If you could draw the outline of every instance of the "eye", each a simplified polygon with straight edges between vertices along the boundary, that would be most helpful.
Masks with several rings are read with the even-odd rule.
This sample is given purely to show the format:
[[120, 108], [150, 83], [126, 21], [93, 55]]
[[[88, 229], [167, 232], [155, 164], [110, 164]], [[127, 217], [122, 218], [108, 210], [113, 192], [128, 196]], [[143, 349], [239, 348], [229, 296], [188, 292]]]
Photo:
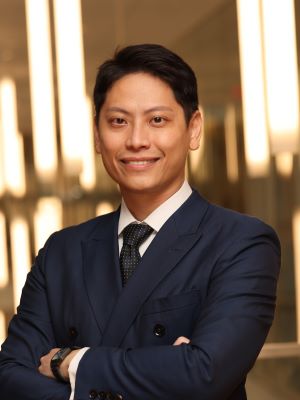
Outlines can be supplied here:
[[127, 124], [126, 120], [120, 117], [115, 117], [117, 118], [112, 118], [110, 121], [113, 126], [122, 126]]
[[161, 126], [165, 124], [166, 123], [166, 119], [164, 117], [160, 116], [155, 116], [151, 119], [150, 124], [151, 124], [155, 126]]

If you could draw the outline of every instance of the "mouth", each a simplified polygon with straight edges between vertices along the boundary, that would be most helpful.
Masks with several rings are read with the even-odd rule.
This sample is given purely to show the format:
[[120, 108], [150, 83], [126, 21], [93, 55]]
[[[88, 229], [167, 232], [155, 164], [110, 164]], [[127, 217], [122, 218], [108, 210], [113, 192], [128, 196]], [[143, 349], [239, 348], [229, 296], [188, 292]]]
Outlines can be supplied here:
[[129, 167], [136, 168], [144, 168], [152, 165], [158, 161], [159, 159], [159, 157], [155, 157], [157, 158], [127, 158], [121, 159], [121, 162], [124, 164]]

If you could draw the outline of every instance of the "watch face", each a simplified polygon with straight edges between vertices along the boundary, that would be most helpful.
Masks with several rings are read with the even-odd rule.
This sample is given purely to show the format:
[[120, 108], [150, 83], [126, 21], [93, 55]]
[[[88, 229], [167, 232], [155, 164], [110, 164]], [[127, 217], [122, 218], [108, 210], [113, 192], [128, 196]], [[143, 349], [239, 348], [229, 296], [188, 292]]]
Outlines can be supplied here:
[[59, 360], [63, 361], [63, 357], [65, 352], [67, 352], [65, 351], [70, 349], [62, 348], [64, 349], [60, 349], [57, 353], [56, 352], [52, 359], [52, 361], [61, 361]]
[[56, 353], [54, 355], [51, 360], [50, 364], [53, 374], [57, 379], [61, 381], [65, 381], [63, 377], [61, 375], [59, 371], [59, 367], [60, 365], [66, 357], [72, 350], [72, 348], [62, 348]]
[[58, 353], [61, 353], [61, 350], [60, 350], [56, 353], [55, 354], [52, 358], [52, 361], [56, 361], [60, 359], [60, 354]]

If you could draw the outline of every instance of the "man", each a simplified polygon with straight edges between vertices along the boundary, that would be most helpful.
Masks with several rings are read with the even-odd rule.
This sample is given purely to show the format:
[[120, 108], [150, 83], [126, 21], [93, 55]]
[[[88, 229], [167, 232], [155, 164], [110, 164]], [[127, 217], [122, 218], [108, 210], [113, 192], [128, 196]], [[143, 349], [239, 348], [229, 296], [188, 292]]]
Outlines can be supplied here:
[[53, 234], [40, 252], [28, 277], [18, 310], [10, 325], [9, 334], [0, 354], [0, 386], [1, 400], [131, 399], [232, 400], [246, 400], [244, 385], [247, 373], [253, 365], [265, 340], [274, 316], [276, 286], [280, 259], [279, 242], [273, 230], [258, 220], [210, 204], [185, 182], [185, 163], [188, 152], [199, 147], [202, 118], [198, 108], [197, 85], [194, 73], [184, 61], [172, 52], [158, 45], [135, 45], [123, 49], [100, 67], [94, 89], [96, 150], [101, 156], [108, 173], [119, 185], [122, 196], [121, 208], [115, 212]]

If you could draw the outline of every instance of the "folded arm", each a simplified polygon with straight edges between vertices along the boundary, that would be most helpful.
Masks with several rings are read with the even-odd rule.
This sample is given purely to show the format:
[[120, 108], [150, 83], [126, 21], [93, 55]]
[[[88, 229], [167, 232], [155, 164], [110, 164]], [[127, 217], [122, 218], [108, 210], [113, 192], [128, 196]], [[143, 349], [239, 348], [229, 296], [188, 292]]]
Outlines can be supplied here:
[[43, 251], [38, 256], [36, 263], [31, 272], [28, 276], [26, 285], [22, 292], [21, 304], [18, 308], [18, 314], [14, 317], [9, 326], [8, 337], [2, 346], [0, 354], [0, 386], [1, 400], [68, 400], [70, 395], [70, 386], [59, 382], [55, 380], [51, 380], [42, 375], [38, 370], [41, 355], [47, 354], [51, 348], [56, 347], [49, 310], [43, 275], [40, 266], [43, 256]]

